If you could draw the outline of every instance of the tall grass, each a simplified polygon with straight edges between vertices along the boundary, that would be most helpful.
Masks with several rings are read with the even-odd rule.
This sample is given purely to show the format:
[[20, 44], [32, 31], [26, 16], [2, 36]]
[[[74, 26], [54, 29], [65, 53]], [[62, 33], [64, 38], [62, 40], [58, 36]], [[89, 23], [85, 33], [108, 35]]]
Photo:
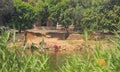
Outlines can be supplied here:
[[[83, 55], [84, 56], [76, 55], [75, 55], [67, 59], [67, 61], [63, 67], [61, 69], [60, 67], [60, 72], [120, 72], [120, 41], [119, 43], [120, 39], [120, 35], [117, 34], [118, 40], [119, 38], [118, 42], [114, 41], [116, 42], [113, 41], [114, 45], [114, 48], [109, 48], [109, 47], [103, 50], [101, 48], [100, 44], [98, 43], [95, 44], [95, 49], [93, 50], [92, 57], [90, 51], [88, 50], [86, 54], [87, 54], [87, 56]], [[85, 32], [85, 41], [87, 41], [87, 32]], [[89, 42], [86, 42], [86, 46], [87, 44]], [[88, 47], [87, 49], [89, 49]]]
[[7, 47], [8, 42], [10, 35], [10, 31], [4, 31], [1, 33], [0, 40], [0, 72], [49, 72], [49, 66], [47, 64], [48, 56], [47, 54], [36, 56], [32, 55], [32, 54], [27, 56], [26, 54], [25, 56], [24, 50], [24, 48], [22, 52], [21, 53], [23, 54], [19, 54], [17, 49], [18, 49], [15, 44], [15, 32], [13, 36], [14, 37], [13, 39], [14, 45], [12, 49], [13, 50], [8, 50]]
[[[120, 45], [119, 41], [120, 39], [120, 35], [117, 34], [118, 40], [119, 38], [118, 42], [114, 41], [113, 42], [115, 46], [113, 47], [115, 48], [107, 48], [103, 50], [102, 51], [101, 47], [99, 43], [96, 43], [95, 46], [96, 47], [92, 52], [89, 50], [85, 52], [88, 52], [83, 55], [75, 55], [71, 56], [66, 59], [66, 63], [61, 67], [60, 66], [57, 72], [120, 72]], [[0, 72], [51, 72], [50, 67], [48, 66], [50, 66], [47, 62], [49, 58], [47, 54], [43, 54], [41, 55], [35, 56], [31, 54], [32, 55], [25, 55], [24, 50], [25, 47], [23, 47], [21, 54], [19, 54], [17, 48], [15, 44], [15, 32], [13, 36], [14, 37], [13, 40], [14, 44], [13, 49], [9, 51], [7, 48], [7, 46], [10, 34], [10, 31], [3, 31], [0, 37]], [[87, 37], [87, 32], [85, 32], [85, 41], [87, 49], [89, 49]]]

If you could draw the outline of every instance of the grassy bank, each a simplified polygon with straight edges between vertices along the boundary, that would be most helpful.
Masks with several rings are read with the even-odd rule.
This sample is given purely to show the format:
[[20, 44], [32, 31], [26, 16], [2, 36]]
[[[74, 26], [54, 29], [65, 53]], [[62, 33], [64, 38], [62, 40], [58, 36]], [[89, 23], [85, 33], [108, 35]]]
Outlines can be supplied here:
[[[61, 67], [60, 66], [56, 72], [119, 72], [120, 70], [120, 43], [116, 41], [112, 41], [114, 44], [115, 45], [114, 48], [109, 48], [109, 47], [103, 50], [102, 50], [100, 45], [97, 43], [95, 44], [95, 48], [94, 50], [90, 50], [87, 42], [88, 41], [87, 36], [87, 32], [85, 32], [85, 38], [84, 38], [86, 42], [85, 43], [87, 50], [84, 55], [75, 55], [67, 57], [66, 60], [65, 64]], [[21, 54], [19, 54], [15, 42], [15, 32], [12, 37], [13, 37], [13, 41], [14, 45], [12, 50], [8, 50], [7, 47], [8, 42], [10, 37], [10, 32], [8, 31], [4, 31], [6, 32], [2, 32], [0, 38], [0, 72], [51, 72], [50, 67], [50, 65], [48, 63], [49, 58], [48, 54], [41, 54], [37, 56], [30, 54], [32, 55], [25, 55], [24, 51], [25, 49], [24, 45], [22, 48]], [[116, 35], [120, 40], [120, 37], [117, 33]]]
[[15, 42], [14, 38], [15, 40], [15, 34], [13, 35], [13, 39], [14, 45], [12, 50], [8, 50], [7, 47], [8, 42], [10, 34], [10, 33], [9, 31], [5, 31], [4, 33], [3, 31], [0, 37], [0, 72], [49, 72], [49, 68], [47, 64], [48, 59], [48, 55], [47, 54], [35, 56], [31, 54], [32, 55], [25, 55], [24, 51], [25, 47], [22, 48], [22, 50], [21, 54], [19, 54], [17, 49], [18, 49], [16, 46], [14, 40]]
[[120, 44], [119, 42], [120, 38], [120, 34], [119, 36], [116, 32], [115, 34], [118, 39], [116, 40], [118, 41], [109, 40], [114, 44], [114, 48], [112, 48], [106, 47], [105, 49], [101, 49], [101, 45], [100, 47], [99, 43], [96, 43], [95, 45], [95, 49], [91, 51], [89, 48], [88, 43], [87, 34], [88, 36], [87, 32], [86, 30], [84, 34], [85, 34], [84, 38], [85, 36], [85, 41], [87, 42], [85, 42], [87, 49], [86, 54], [84, 55], [74, 55], [73, 57], [69, 57], [67, 60], [66, 64], [61, 68], [59, 69], [61, 69], [60, 72], [119, 72], [120, 70]]

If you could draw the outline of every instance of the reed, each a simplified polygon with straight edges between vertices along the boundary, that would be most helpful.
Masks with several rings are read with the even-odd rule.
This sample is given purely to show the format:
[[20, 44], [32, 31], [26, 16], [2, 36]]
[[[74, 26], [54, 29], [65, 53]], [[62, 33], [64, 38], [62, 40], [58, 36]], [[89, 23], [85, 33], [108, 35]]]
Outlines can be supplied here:
[[31, 54], [32, 55], [26, 55], [24, 52], [25, 48], [24, 50], [25, 47], [24, 46], [21, 53], [23, 54], [19, 54], [17, 49], [19, 48], [16, 47], [15, 40], [15, 32], [13, 36], [14, 37], [13, 39], [14, 45], [12, 49], [13, 50], [8, 50], [7, 47], [8, 42], [10, 35], [10, 31], [3, 31], [0, 37], [0, 72], [48, 72], [49, 70], [49, 66], [47, 64], [48, 59], [48, 55], [46, 54], [36, 56]]
[[[60, 67], [60, 72], [120, 72], [120, 42], [119, 44], [120, 39], [120, 35], [116, 33], [116, 34], [118, 41], [112, 41], [114, 44], [114, 48], [107, 48], [103, 50], [102, 51], [100, 43], [96, 43], [95, 46], [95, 50], [94, 48], [92, 56], [89, 55], [91, 54], [89, 50], [88, 50], [86, 54], [87, 54], [87, 56], [83, 55], [83, 56], [78, 55], [72, 56], [68, 58], [66, 63], [65, 64], [61, 69]], [[87, 41], [87, 32], [85, 30], [85, 42], [86, 40]], [[86, 43], [87, 46], [87, 42]], [[89, 49], [88, 47], [87, 49]]]
[[[91, 55], [91, 52], [88, 50], [87, 53], [86, 53], [82, 55], [74, 55], [67, 58], [66, 57], [66, 62], [63, 66], [58, 68], [57, 72], [120, 72], [120, 45], [119, 41], [120, 39], [120, 35], [116, 33], [116, 35], [118, 39], [118, 41], [112, 41], [114, 44], [114, 48], [110, 49], [107, 48], [103, 50], [101, 49], [101, 45], [98, 43], [95, 44], [95, 48], [92, 53], [92, 57]], [[18, 49], [15, 43], [15, 32], [13, 36], [14, 41], [13, 39], [14, 44], [13, 49], [9, 51], [7, 48], [8, 41], [10, 37], [10, 31], [4, 31], [1, 33], [0, 40], [0, 72], [51, 72], [49, 63], [48, 62], [49, 58], [48, 54], [44, 54], [36, 56], [32, 54], [30, 55], [26, 55], [24, 52], [25, 48], [23, 45], [22, 49], [23, 47], [21, 54], [19, 54], [17, 49]], [[85, 32], [85, 39], [86, 47], [88, 47], [87, 36], [87, 32]], [[86, 48], [88, 49], [90, 48]]]

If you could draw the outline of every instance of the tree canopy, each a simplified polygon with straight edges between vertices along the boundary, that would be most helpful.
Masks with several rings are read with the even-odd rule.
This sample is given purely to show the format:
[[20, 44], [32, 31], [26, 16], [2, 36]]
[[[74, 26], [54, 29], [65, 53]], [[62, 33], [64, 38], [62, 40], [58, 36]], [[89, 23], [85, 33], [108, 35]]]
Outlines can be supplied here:
[[[69, 25], [73, 24], [75, 26], [75, 30], [79, 30], [83, 31], [86, 27], [87, 29], [88, 27], [89, 31], [102, 30], [110, 30], [108, 31], [119, 30], [120, 28], [120, 1], [118, 0], [39, 0], [36, 2], [33, 1], [35, 0], [29, 0], [28, 2], [24, 2], [21, 0], [14, 0], [14, 14], [10, 16], [12, 20], [8, 21], [13, 23], [11, 24], [15, 24], [16, 28], [25, 29], [30, 28], [34, 25], [33, 24], [38, 17], [40, 18], [42, 23], [44, 24], [49, 20], [50, 20], [55, 24], [59, 23], [63, 25], [64, 27], [68, 28]], [[4, 6], [5, 5], [3, 4], [8, 2], [12, 0], [8, 0], [7, 2], [4, 0], [0, 0], [3, 2], [0, 2], [0, 7]], [[7, 8], [7, 6], [3, 8], [5, 9], [0, 10], [0, 12], [5, 11], [3, 10], [11, 10], [12, 7], [8, 9]], [[11, 3], [9, 7], [13, 5]]]

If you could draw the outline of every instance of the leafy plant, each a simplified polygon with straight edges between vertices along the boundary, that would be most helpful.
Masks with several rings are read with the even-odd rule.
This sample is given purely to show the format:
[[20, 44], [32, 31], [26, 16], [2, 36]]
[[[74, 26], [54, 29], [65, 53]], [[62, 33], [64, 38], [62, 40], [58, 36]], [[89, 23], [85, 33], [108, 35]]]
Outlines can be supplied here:
[[14, 9], [15, 9], [13, 14], [12, 14], [11, 18], [9, 22], [10, 22], [10, 27], [14, 27], [19, 30], [20, 33], [22, 30], [25, 30], [33, 27], [33, 25], [37, 17], [37, 13], [32, 5], [28, 3], [24, 2], [21, 0], [14, 0]]

